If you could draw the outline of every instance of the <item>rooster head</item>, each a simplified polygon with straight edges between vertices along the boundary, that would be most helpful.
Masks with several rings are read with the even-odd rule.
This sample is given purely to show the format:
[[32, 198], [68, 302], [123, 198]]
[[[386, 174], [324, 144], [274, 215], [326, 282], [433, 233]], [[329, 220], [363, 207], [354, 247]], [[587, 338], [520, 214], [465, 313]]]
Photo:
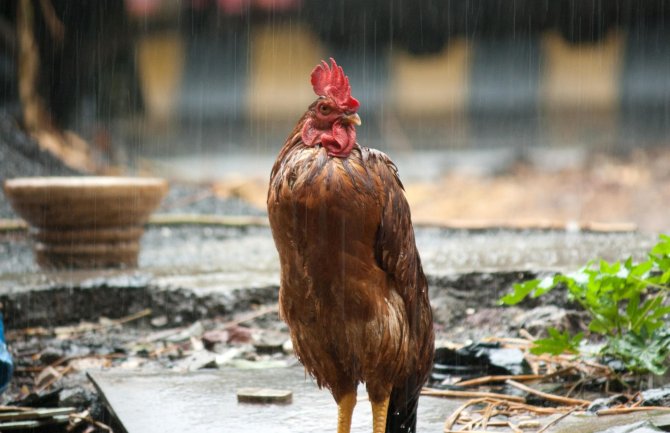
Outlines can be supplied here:
[[361, 125], [361, 120], [356, 112], [360, 104], [356, 99], [351, 96], [351, 89], [348, 78], [337, 64], [334, 59], [330, 58], [331, 63], [330, 67], [325, 61], [315, 67], [311, 74], [311, 81], [314, 91], [319, 97], [309, 108], [301, 133], [303, 143], [310, 147], [320, 144], [325, 148], [330, 156], [345, 158], [349, 155], [355, 144], [356, 140], [355, 125]]

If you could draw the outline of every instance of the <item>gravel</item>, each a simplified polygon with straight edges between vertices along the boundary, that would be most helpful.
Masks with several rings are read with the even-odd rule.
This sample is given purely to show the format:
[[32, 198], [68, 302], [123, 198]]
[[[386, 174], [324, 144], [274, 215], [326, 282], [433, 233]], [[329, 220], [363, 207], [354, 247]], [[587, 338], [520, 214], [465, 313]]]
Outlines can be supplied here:
[[251, 205], [239, 198], [221, 198], [216, 196], [209, 185], [198, 184], [176, 183], [172, 182], [168, 194], [157, 211], [158, 213], [179, 214], [200, 214], [264, 216], [266, 212]]

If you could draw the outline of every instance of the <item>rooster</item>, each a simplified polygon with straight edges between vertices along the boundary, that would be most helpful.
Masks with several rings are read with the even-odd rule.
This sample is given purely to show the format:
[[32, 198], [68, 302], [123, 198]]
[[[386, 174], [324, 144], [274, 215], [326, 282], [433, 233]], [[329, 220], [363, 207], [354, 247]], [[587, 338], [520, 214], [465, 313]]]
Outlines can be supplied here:
[[317, 384], [330, 390], [338, 406], [338, 433], [349, 433], [358, 383], [365, 383], [372, 409], [374, 433], [415, 432], [419, 393], [432, 367], [434, 337], [427, 283], [416, 246], [409, 208], [394, 164], [384, 153], [360, 146], [356, 141], [356, 127], [362, 123], [357, 112], [360, 103], [351, 96], [350, 80], [331, 57], [331, 66], [324, 61], [311, 72], [311, 83], [318, 98], [309, 107], [287, 139], [272, 169], [267, 202], [270, 224], [281, 263], [281, 277], [279, 297], [281, 318], [288, 324], [296, 355]]

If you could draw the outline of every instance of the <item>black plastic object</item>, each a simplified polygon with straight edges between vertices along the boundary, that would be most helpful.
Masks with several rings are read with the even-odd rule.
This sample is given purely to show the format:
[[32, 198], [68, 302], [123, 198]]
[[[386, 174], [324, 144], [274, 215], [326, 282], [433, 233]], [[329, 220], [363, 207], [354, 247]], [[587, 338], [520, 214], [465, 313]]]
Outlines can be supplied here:
[[523, 352], [517, 349], [504, 348], [498, 343], [475, 343], [456, 350], [445, 348], [436, 349], [434, 360], [434, 365], [430, 380], [434, 384], [439, 383], [448, 377], [452, 376], [465, 379], [491, 375], [515, 375], [526, 374], [530, 372], [530, 368], [524, 358]]
[[670, 407], [670, 385], [661, 388], [649, 389], [641, 392], [641, 397], [644, 401], [641, 406], [657, 406]]

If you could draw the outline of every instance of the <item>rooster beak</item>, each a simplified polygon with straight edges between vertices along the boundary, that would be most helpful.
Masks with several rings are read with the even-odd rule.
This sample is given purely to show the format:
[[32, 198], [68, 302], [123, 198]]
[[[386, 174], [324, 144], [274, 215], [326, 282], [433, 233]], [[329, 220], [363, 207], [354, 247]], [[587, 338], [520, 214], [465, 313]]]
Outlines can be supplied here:
[[353, 113], [353, 114], [343, 116], [343, 119], [346, 123], [351, 124], [358, 126], [360, 126], [362, 123], [361, 119], [357, 113]]

